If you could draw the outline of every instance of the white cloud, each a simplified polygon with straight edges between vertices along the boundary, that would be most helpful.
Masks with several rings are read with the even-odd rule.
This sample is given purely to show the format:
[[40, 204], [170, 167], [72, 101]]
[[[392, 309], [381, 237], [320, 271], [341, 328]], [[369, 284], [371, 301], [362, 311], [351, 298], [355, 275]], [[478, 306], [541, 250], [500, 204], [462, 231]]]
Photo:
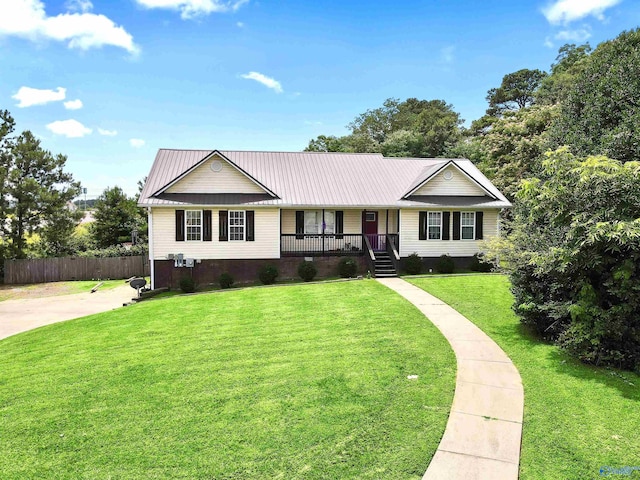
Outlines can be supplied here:
[[70, 110], [77, 110], [82, 108], [83, 104], [81, 100], [77, 99], [75, 100], [71, 100], [63, 103], [65, 109]]
[[254, 80], [273, 90], [277, 93], [284, 93], [281, 84], [276, 80], [270, 77], [264, 75], [260, 73], [253, 71], [246, 74], [241, 75], [242, 78], [247, 79]]
[[219, 0], [136, 0], [138, 4], [149, 9], [158, 8], [163, 9], [180, 10], [182, 19], [188, 19], [203, 15], [214, 13], [218, 13], [238, 10], [242, 5], [248, 2], [247, 0], [223, 1]]
[[105, 136], [115, 136], [117, 135], [117, 131], [115, 130], [111, 130], [99, 128], [97, 129], [99, 134]]
[[55, 134], [65, 136], [69, 138], [78, 138], [83, 137], [92, 133], [92, 129], [86, 127], [81, 123], [73, 119], [61, 121], [55, 121], [46, 125], [46, 128]]
[[550, 48], [554, 48], [554, 44], [551, 39], [551, 38], [547, 36], [545, 39], [544, 44], [545, 47]]
[[129, 141], [130, 145], [135, 148], [140, 148], [144, 146], [145, 145], [145, 141], [142, 139], [135, 138], [131, 138]]
[[22, 86], [14, 96], [10, 97], [19, 101], [17, 105], [20, 108], [29, 107], [35, 105], [42, 105], [52, 102], [64, 100], [66, 95], [66, 88], [58, 87], [55, 91], [50, 89], [39, 89]]
[[585, 27], [580, 29], [570, 30], [562, 30], [557, 33], [554, 37], [555, 39], [563, 41], [584, 42], [591, 37], [591, 32], [589, 28]]
[[237, 22], [236, 25], [238, 28], [242, 28], [246, 25], [242, 22]]
[[69, 0], [64, 4], [68, 11], [81, 12], [85, 13], [93, 9], [93, 5], [91, 1], [87, 0]]
[[0, 4], [0, 36], [5, 35], [22, 37], [34, 41], [45, 39], [68, 42], [68, 48], [78, 48], [84, 50], [110, 45], [122, 48], [133, 54], [139, 51], [138, 47], [134, 44], [132, 36], [122, 27], [118, 26], [106, 16], [89, 13], [83, 10], [92, 6], [89, 2], [80, 0], [67, 5], [72, 9], [80, 9], [81, 13], [64, 13], [54, 16], [49, 16], [45, 13], [44, 4], [39, 0], [2, 0]]
[[604, 12], [605, 10], [618, 4], [622, 0], [555, 0], [554, 2], [543, 9], [542, 12], [548, 21], [552, 24], [568, 24], [576, 20], [584, 18], [588, 16], [592, 16], [600, 20], [604, 20]]

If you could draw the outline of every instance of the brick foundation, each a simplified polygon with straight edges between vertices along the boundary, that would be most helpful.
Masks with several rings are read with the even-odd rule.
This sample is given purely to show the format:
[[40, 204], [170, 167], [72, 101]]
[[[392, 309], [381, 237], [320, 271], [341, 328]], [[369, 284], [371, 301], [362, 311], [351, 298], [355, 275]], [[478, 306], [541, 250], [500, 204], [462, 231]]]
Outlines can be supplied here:
[[[192, 268], [183, 267], [179, 268], [175, 267], [173, 260], [154, 260], [155, 288], [167, 287], [178, 290], [180, 280], [186, 276], [192, 276], [196, 284], [201, 286], [214, 284], [218, 284], [219, 276], [225, 272], [230, 274], [237, 285], [259, 283], [258, 272], [265, 264], [273, 264], [279, 271], [278, 280], [300, 279], [297, 273], [298, 266], [305, 259], [301, 257], [285, 257], [280, 259], [218, 260], [203, 260]], [[338, 276], [338, 265], [343, 257], [314, 257], [313, 261], [317, 268], [318, 272], [316, 279]], [[358, 264], [358, 274], [365, 274], [367, 269], [365, 260], [363, 256], [352, 257]]]

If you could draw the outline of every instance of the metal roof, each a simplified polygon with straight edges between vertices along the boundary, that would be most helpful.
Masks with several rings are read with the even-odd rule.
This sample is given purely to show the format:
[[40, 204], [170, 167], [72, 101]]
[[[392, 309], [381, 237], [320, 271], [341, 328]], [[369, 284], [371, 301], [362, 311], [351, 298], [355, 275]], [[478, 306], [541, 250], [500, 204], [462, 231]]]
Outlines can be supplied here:
[[[419, 205], [424, 203], [414, 201], [414, 197], [402, 198], [412, 187], [421, 183], [446, 163], [451, 161], [496, 198], [488, 198], [496, 208], [511, 207], [510, 203], [469, 160], [461, 159], [396, 158], [384, 157], [380, 154], [327, 153], [319, 152], [275, 152], [159, 149], [139, 200], [140, 206], [203, 205], [222, 205], [241, 204], [290, 206], [394, 207]], [[237, 194], [175, 194], [157, 193], [194, 167], [214, 152], [226, 159], [267, 189], [263, 197], [248, 198]], [[276, 193], [274, 199], [270, 192]]]

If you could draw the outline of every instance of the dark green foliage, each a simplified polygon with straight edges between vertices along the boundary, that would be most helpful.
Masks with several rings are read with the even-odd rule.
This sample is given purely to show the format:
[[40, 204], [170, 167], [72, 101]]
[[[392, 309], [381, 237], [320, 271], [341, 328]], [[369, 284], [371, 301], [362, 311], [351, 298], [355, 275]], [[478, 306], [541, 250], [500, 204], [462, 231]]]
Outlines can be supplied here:
[[96, 203], [94, 214], [95, 221], [91, 224], [91, 231], [95, 241], [98, 246], [103, 248], [127, 242], [131, 242], [133, 229], [137, 229], [139, 217], [139, 213], [135, 198], [129, 198], [121, 188], [116, 186], [116, 187], [105, 189]]
[[258, 276], [260, 281], [265, 285], [269, 285], [275, 283], [279, 273], [278, 269], [274, 266], [270, 264], [266, 264], [259, 271]]
[[472, 258], [470, 266], [470, 270], [476, 272], [482, 272], [484, 273], [491, 272], [494, 266], [492, 263], [485, 261], [483, 257], [476, 253]]
[[194, 293], [196, 290], [196, 286], [195, 282], [193, 278], [189, 276], [185, 276], [180, 280], [179, 285], [182, 292], [187, 293]]
[[102, 258], [109, 257], [134, 256], [144, 256], [148, 254], [147, 245], [140, 245], [134, 245], [129, 248], [126, 248], [120, 245], [116, 245], [100, 249], [93, 249], [82, 251], [78, 251], [73, 254], [73, 256], [82, 257], [98, 257]]
[[518, 196], [509, 247], [502, 251], [512, 280], [516, 312], [526, 324], [533, 326], [538, 333], [553, 340], [583, 361], [596, 364], [609, 364], [623, 368], [640, 370], [640, 330], [638, 322], [640, 315], [640, 164], [636, 162], [621, 163], [604, 157], [574, 158], [565, 148], [549, 154], [541, 178], [525, 182]]
[[559, 49], [555, 62], [551, 67], [551, 74], [543, 79], [538, 90], [535, 92], [536, 99], [536, 103], [551, 105], [561, 103], [565, 101], [573, 89], [577, 76], [581, 74], [589, 60], [589, 55], [592, 49], [590, 45], [588, 43], [578, 46], [574, 44], [566, 44]]
[[355, 260], [351, 258], [343, 258], [339, 263], [338, 268], [338, 272], [341, 278], [351, 278], [356, 276], [357, 270], [357, 264]]
[[423, 263], [422, 258], [415, 252], [410, 255], [404, 260], [404, 268], [407, 273], [411, 275], [421, 274], [423, 267]]
[[317, 274], [317, 269], [314, 263], [309, 261], [303, 261], [298, 268], [298, 275], [306, 282], [312, 281]]
[[518, 110], [532, 105], [535, 101], [535, 92], [538, 87], [547, 74], [537, 69], [533, 70], [525, 69], [504, 75], [500, 87], [489, 90], [486, 98], [489, 103], [489, 107], [487, 111], [487, 115], [492, 116], [496, 116], [500, 115], [506, 111]]
[[436, 262], [435, 267], [436, 272], [444, 274], [454, 273], [455, 267], [454, 261], [449, 255], [445, 254], [440, 256]]
[[321, 135], [309, 142], [306, 151], [334, 152], [365, 152], [382, 153], [387, 156], [432, 157], [440, 157], [459, 140], [462, 121], [458, 113], [453, 110], [453, 106], [442, 100], [421, 100], [410, 98], [401, 103], [398, 99], [389, 98], [382, 106], [359, 115], [348, 126], [352, 133], [342, 137]]
[[223, 289], [228, 289], [233, 287], [234, 281], [233, 277], [228, 273], [225, 272], [220, 275], [219, 280], [220, 287]]
[[640, 96], [640, 29], [624, 32], [614, 40], [601, 43], [588, 58], [574, 82], [566, 99], [562, 104], [562, 114], [552, 128], [553, 146], [568, 145], [572, 153], [582, 156], [591, 155], [604, 155], [622, 161], [631, 161], [640, 158], [640, 110], [638, 103]]

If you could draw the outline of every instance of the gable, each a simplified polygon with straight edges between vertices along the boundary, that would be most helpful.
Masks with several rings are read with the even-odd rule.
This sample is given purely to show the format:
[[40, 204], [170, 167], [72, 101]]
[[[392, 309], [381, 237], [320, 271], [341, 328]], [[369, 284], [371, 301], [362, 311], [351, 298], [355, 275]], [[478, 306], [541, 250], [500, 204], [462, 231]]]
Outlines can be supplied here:
[[412, 195], [421, 196], [486, 196], [486, 192], [457, 168], [451, 164], [439, 172], [422, 186], [412, 193]]
[[253, 194], [264, 194], [265, 190], [223, 158], [217, 155], [213, 155], [166, 190], [166, 193], [200, 193], [223, 194], [230, 193]]

